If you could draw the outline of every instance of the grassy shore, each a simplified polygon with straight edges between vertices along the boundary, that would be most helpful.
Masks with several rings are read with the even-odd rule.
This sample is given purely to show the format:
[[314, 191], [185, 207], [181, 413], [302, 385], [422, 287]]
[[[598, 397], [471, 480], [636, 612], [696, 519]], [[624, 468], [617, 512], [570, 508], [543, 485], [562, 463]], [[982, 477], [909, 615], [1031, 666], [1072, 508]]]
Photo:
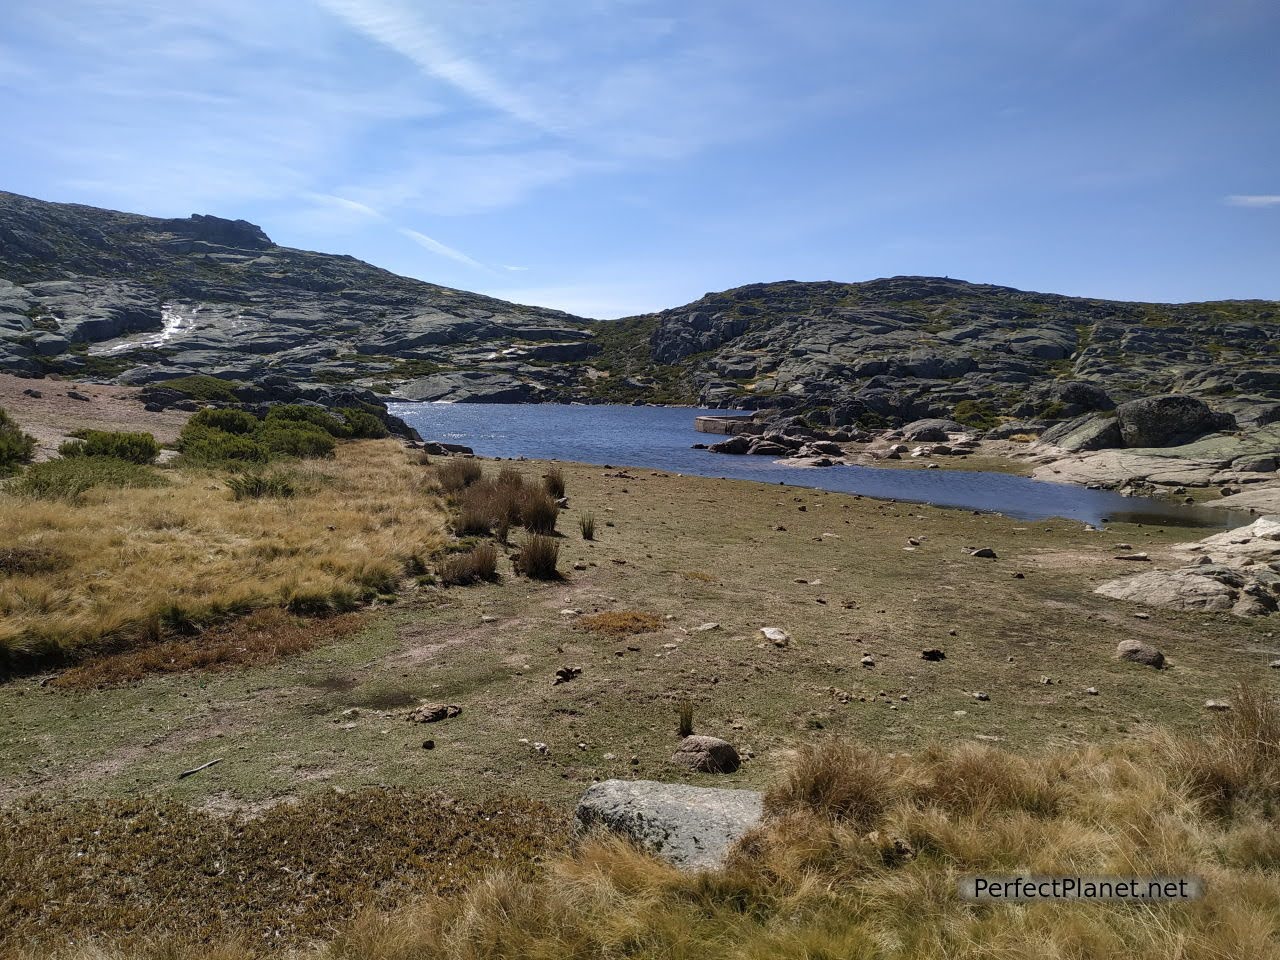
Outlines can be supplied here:
[[[168, 640], [182, 647], [93, 658], [79, 671], [0, 684], [7, 748], [0, 752], [0, 800], [91, 811], [94, 803], [185, 803], [210, 813], [269, 818], [277, 807], [342, 791], [442, 793], [479, 809], [511, 794], [564, 816], [588, 783], [612, 776], [766, 788], [794, 767], [797, 750], [835, 738], [874, 749], [892, 784], [870, 842], [868, 822], [813, 830], [793, 809], [767, 829], [748, 872], [692, 880], [610, 845], [589, 847], [542, 878], [491, 879], [458, 896], [360, 922], [325, 956], [986, 956], [976, 945], [996, 942], [1012, 956], [1169, 956], [1157, 951], [1182, 935], [1186, 956], [1207, 957], [1202, 924], [1230, 922], [1244, 942], [1270, 943], [1258, 912], [1276, 903], [1270, 846], [1236, 856], [1263, 828], [1258, 809], [1234, 825], [1199, 807], [1162, 743], [1203, 727], [1205, 699], [1227, 699], [1242, 679], [1273, 693], [1274, 627], [1228, 616], [1141, 610], [1093, 595], [1095, 583], [1134, 569], [1113, 557], [1122, 541], [1162, 562], [1195, 531], [1125, 525], [1094, 533], [1071, 521], [1030, 522], [841, 494], [627, 469], [560, 464], [570, 504], [557, 518], [560, 579], [541, 583], [516, 574], [512, 561], [524, 535], [513, 530], [492, 582], [444, 588], [423, 577], [398, 577], [398, 593], [327, 632], [318, 620], [242, 621], [263, 637], [303, 636], [266, 655], [230, 663], [200, 651], [238, 646], [238, 635], [210, 632]], [[307, 497], [247, 502], [239, 532], [152, 566], [138, 589], [241, 584], [278, 607], [302, 569], [355, 582], [371, 562], [402, 570], [411, 556], [438, 571], [447, 542], [432, 473], [388, 440], [340, 444], [338, 460], [305, 467], [324, 478]], [[951, 902], [954, 873], [966, 864], [1060, 863], [1112, 868], [1105, 844], [1121, 837], [1147, 858], [1141, 831], [1176, 829], [1171, 864], [1220, 864], [1233, 898], [1166, 921], [1159, 912], [1126, 919], [1118, 909], [971, 910]], [[147, 516], [188, 511], [195, 530], [207, 531], [205, 509], [239, 504], [209, 475], [163, 488], [91, 493], [79, 523], [115, 538], [116, 571], [130, 569], [129, 544], [209, 542], [181, 524], [158, 532]], [[900, 785], [935, 775], [945, 761], [971, 773], [1018, 769], [1037, 782], [1063, 781], [1049, 809], [1028, 809], [1022, 800], [930, 809], [933, 801]], [[694, 730], [731, 739], [749, 759], [735, 775], [693, 775], [670, 764], [682, 704], [692, 703]], [[1171, 666], [1158, 672], [1113, 658], [1116, 643], [1135, 636], [1162, 648]], [[422, 700], [459, 705], [460, 715], [425, 727], [405, 717]], [[891, 835], [932, 854], [870, 868]], [[482, 462], [491, 479], [503, 465], [538, 486], [553, 464]], [[944, 903], [937, 925], [905, 925], [911, 903]], [[82, 575], [58, 581], [75, 608], [96, 594]], [[75, 524], [44, 516], [41, 535], [86, 536]], [[1057, 954], [1014, 950], [1043, 937], [1065, 937]], [[628, 954], [637, 923], [657, 931]], [[764, 640], [766, 625], [789, 633], [785, 647]], [[972, 558], [965, 547], [993, 547], [997, 559]], [[1169, 803], [1181, 819], [1169, 826], [1155, 814]], [[750, 949], [727, 946], [750, 926]], [[631, 920], [601, 911], [628, 902]], [[581, 668], [568, 682], [554, 683], [561, 667]], [[233, 917], [213, 924], [232, 942]], [[594, 540], [580, 534], [585, 517], [594, 517]], [[462, 949], [473, 935], [493, 951]], [[471, 535], [452, 544], [462, 550], [485, 538]], [[250, 942], [224, 955], [253, 955]], [[47, 838], [55, 850], [75, 833]], [[494, 929], [498, 907], [512, 922]]]

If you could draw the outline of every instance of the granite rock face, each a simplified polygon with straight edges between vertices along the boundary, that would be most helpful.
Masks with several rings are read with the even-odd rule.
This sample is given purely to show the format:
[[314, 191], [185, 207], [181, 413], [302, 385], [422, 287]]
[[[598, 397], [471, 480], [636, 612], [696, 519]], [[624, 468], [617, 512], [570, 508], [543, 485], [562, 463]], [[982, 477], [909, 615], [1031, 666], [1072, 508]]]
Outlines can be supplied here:
[[[947, 419], [977, 432], [997, 428], [1005, 416], [1045, 427], [1112, 411], [1111, 424], [1090, 420], [1071, 425], [1069, 451], [1174, 444], [1236, 422], [1247, 427], [1280, 420], [1280, 305], [1257, 300], [1196, 304], [1140, 304], [1066, 297], [936, 277], [894, 277], [859, 283], [760, 283], [712, 294], [681, 307], [604, 323], [411, 280], [353, 259], [280, 247], [253, 223], [210, 216], [159, 219], [0, 193], [0, 370], [38, 377], [42, 372], [144, 385], [199, 373], [248, 383], [270, 374], [295, 382], [342, 384], [387, 395], [463, 401], [681, 403], [805, 416], [813, 427], [891, 428], [922, 419]], [[1209, 403], [1211, 414], [1180, 400], [1133, 406], [1131, 402], [1169, 394]]]
[[722, 865], [732, 845], [757, 824], [763, 815], [763, 795], [751, 790], [715, 789], [651, 781], [608, 780], [591, 786], [583, 795], [576, 810], [576, 821], [582, 830], [600, 826], [619, 834], [683, 869], [713, 869]]

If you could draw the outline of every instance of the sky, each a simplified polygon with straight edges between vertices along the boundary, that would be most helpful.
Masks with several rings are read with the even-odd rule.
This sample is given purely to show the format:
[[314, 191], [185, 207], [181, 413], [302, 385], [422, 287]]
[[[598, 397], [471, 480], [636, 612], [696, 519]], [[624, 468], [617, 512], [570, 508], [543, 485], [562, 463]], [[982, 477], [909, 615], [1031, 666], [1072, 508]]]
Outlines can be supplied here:
[[2, 0], [0, 91], [6, 119], [0, 190], [168, 217], [207, 213], [259, 223], [278, 244], [356, 256], [402, 275], [604, 319], [670, 307], [740, 284], [790, 279], [854, 281], [901, 274], [937, 275], [1075, 295], [1161, 301], [1280, 297], [1280, 4], [1269, 0], [369, 0]]

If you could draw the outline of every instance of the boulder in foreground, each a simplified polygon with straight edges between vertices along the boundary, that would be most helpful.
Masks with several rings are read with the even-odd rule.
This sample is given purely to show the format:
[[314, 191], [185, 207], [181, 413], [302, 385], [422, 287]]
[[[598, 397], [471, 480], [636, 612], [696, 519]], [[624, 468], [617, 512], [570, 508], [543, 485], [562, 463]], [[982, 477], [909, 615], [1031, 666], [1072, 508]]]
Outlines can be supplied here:
[[631, 840], [639, 846], [683, 869], [714, 869], [722, 865], [731, 846], [760, 821], [763, 811], [762, 793], [746, 790], [705, 788], [651, 781], [609, 780], [590, 786], [579, 802], [575, 816], [580, 829], [602, 826]]

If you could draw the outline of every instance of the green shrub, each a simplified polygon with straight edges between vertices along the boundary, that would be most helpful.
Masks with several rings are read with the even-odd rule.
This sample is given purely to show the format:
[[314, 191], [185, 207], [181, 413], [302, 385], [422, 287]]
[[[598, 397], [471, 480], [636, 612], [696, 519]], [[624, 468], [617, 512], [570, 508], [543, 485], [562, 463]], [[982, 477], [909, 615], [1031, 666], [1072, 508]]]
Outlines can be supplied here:
[[12, 493], [37, 499], [72, 501], [79, 500], [86, 491], [94, 487], [157, 487], [166, 483], [163, 477], [152, 467], [114, 458], [94, 456], [57, 459], [32, 465], [8, 487]]
[[227, 482], [235, 500], [270, 498], [291, 498], [296, 494], [296, 488], [291, 476], [281, 472], [263, 473], [256, 470], [230, 477]]
[[193, 415], [185, 426], [189, 428], [207, 427], [238, 435], [249, 435], [257, 429], [260, 422], [254, 415], [244, 410], [234, 409], [204, 408]]
[[332, 437], [345, 438], [351, 435], [350, 429], [346, 423], [339, 420], [323, 408], [299, 404], [286, 404], [271, 407], [266, 416], [265, 423], [271, 426], [282, 421], [295, 424], [309, 424], [327, 433]]
[[193, 375], [159, 382], [154, 386], [175, 390], [193, 399], [204, 402], [232, 402], [236, 400], [234, 388], [241, 385], [236, 381], [230, 381], [207, 375]]
[[254, 437], [273, 454], [305, 458], [327, 458], [333, 455], [336, 445], [334, 437], [323, 429], [311, 422], [267, 419], [256, 432]]
[[342, 408], [337, 411], [344, 419], [347, 429], [347, 435], [354, 439], [381, 439], [389, 436], [389, 430], [380, 418], [370, 412], [354, 408]]
[[249, 436], [240, 435], [209, 427], [193, 426], [189, 422], [181, 433], [177, 445], [185, 463], [214, 466], [224, 464], [265, 463], [270, 457], [270, 451], [264, 444]]
[[997, 413], [988, 401], [962, 400], [954, 406], [952, 417], [955, 421], [976, 429], [991, 429], [999, 423]]
[[160, 453], [160, 445], [150, 432], [122, 432], [91, 430], [85, 430], [73, 435], [78, 438], [67, 441], [58, 448], [61, 457], [109, 457], [137, 464], [153, 464]]
[[8, 476], [15, 472], [20, 465], [30, 462], [34, 454], [35, 446], [35, 439], [24, 432], [2, 407], [0, 410], [0, 477]]
[[526, 539], [516, 560], [516, 570], [531, 579], [552, 580], [560, 578], [557, 568], [559, 552], [559, 544], [554, 538], [533, 533]]

